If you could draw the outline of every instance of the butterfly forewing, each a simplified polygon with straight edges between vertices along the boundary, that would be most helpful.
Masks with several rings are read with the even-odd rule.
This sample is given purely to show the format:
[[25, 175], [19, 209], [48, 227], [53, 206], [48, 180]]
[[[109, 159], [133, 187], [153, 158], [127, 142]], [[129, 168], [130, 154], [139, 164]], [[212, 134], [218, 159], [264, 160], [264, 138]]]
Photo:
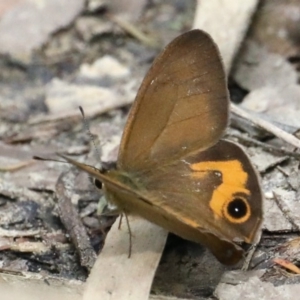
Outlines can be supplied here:
[[163, 164], [167, 160], [175, 160], [196, 150], [208, 148], [217, 142], [226, 128], [228, 117], [228, 97], [226, 79], [218, 49], [210, 37], [205, 33], [199, 30], [193, 30], [182, 35], [169, 44], [163, 52], [157, 57], [142, 84], [132, 108], [124, 131], [119, 153], [118, 166], [121, 170], [132, 171], [144, 170], [156, 164]]

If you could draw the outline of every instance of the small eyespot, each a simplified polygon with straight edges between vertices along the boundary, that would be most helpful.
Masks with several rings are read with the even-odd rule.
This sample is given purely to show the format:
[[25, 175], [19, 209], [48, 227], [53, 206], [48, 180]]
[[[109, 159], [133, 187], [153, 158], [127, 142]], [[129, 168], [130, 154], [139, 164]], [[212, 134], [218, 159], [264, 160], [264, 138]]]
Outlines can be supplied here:
[[230, 201], [229, 200], [225, 206], [223, 211], [225, 216], [230, 222], [235, 223], [242, 223], [247, 221], [251, 215], [250, 207], [246, 197], [241, 196], [239, 195], [234, 196]]
[[227, 210], [230, 216], [236, 219], [239, 219], [243, 217], [247, 214], [247, 205], [246, 205], [244, 200], [240, 198], [235, 198], [228, 204], [227, 209]]
[[96, 179], [94, 181], [95, 186], [99, 189], [102, 189], [102, 182], [100, 180]]

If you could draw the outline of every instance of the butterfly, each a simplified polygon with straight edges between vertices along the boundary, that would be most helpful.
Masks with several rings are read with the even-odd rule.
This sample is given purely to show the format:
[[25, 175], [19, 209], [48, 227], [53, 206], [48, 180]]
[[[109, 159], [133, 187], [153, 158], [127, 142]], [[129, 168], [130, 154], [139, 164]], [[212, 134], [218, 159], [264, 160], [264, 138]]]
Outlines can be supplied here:
[[221, 138], [227, 128], [229, 113], [229, 98], [226, 77], [218, 49], [210, 36], [202, 30], [191, 30], [176, 38], [158, 55], [143, 81], [130, 111], [120, 145], [116, 168], [104, 171], [65, 157], [67, 161], [102, 182], [105, 196], [108, 202], [115, 204], [124, 214], [134, 214], [146, 219], [185, 239], [207, 246], [219, 261], [228, 265], [237, 263], [243, 256], [244, 252], [238, 242], [253, 243], [262, 221], [262, 195], [259, 176], [244, 151], [237, 144]]

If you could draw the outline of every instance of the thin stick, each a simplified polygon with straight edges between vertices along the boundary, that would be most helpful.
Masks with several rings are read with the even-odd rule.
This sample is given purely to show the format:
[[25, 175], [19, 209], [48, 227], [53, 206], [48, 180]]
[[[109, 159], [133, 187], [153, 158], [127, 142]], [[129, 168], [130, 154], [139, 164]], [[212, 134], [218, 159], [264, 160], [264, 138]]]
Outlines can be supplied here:
[[118, 227], [119, 231], [121, 228], [123, 216], [123, 212], [120, 216]]
[[12, 172], [17, 171], [30, 165], [35, 162], [33, 161], [35, 160], [30, 159], [32, 160], [22, 161], [24, 162], [17, 162], [19, 163], [3, 166], [0, 165], [0, 171], [5, 172]]
[[241, 117], [249, 120], [256, 125], [264, 129], [269, 132], [270, 132], [279, 138], [292, 145], [297, 148], [300, 148], [300, 140], [283, 130], [267, 121], [264, 120], [256, 116], [250, 114], [231, 103], [231, 111]]
[[252, 259], [254, 254], [257, 249], [258, 245], [259, 245], [262, 234], [260, 231], [258, 238], [254, 244], [253, 244], [248, 252], [242, 267], [242, 271], [246, 271], [248, 270]]
[[282, 203], [280, 199], [281, 199], [279, 195], [274, 192], [273, 193], [274, 199], [278, 207], [283, 214], [286, 219], [292, 226], [294, 230], [300, 231], [300, 227], [298, 225], [294, 220], [294, 219], [291, 215], [289, 209], [286, 208]]
[[38, 156], [33, 156], [33, 159], [36, 160], [44, 161], [48, 162], [46, 161], [52, 162], [56, 162], [69, 164], [69, 162], [56, 159], [45, 158]]
[[122, 28], [122, 29], [135, 38], [147, 46], [154, 48], [158, 48], [159, 47], [159, 43], [154, 39], [150, 37], [149, 37], [141, 31], [138, 27], [123, 19], [111, 14], [107, 14], [107, 15], [111, 21], [112, 21]]
[[132, 250], [132, 234], [129, 222], [128, 217], [126, 213], [124, 213], [126, 221], [128, 227], [129, 237], [129, 247], [128, 258], [132, 257], [131, 256]]
[[65, 172], [60, 175], [58, 179], [55, 187], [58, 207], [59, 216], [67, 231], [79, 255], [81, 265], [85, 267], [89, 270], [93, 267], [97, 256], [91, 244], [85, 227], [77, 211], [71, 201], [70, 195], [66, 188], [70, 181], [75, 182], [75, 174], [72, 172]]
[[261, 142], [257, 140], [241, 135], [235, 134], [231, 134], [228, 136], [235, 138], [237, 138], [240, 144], [245, 144], [249, 146], [250, 145], [254, 146], [258, 146], [260, 147], [267, 152], [277, 155], [286, 155], [290, 157], [294, 157], [295, 158], [300, 159], [300, 153], [296, 152], [293, 152], [285, 149], [279, 148], [275, 146]]

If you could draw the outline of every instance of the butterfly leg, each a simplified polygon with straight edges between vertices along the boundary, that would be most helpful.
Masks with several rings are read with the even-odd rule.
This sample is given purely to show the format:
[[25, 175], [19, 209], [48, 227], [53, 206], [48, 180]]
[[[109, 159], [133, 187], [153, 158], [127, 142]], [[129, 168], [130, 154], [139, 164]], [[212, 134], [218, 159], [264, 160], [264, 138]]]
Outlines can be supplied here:
[[128, 215], [124, 212], [125, 219], [127, 224], [129, 236], [129, 243], [128, 258], [132, 257], [131, 256], [132, 250], [132, 235], [131, 228], [129, 222]]

